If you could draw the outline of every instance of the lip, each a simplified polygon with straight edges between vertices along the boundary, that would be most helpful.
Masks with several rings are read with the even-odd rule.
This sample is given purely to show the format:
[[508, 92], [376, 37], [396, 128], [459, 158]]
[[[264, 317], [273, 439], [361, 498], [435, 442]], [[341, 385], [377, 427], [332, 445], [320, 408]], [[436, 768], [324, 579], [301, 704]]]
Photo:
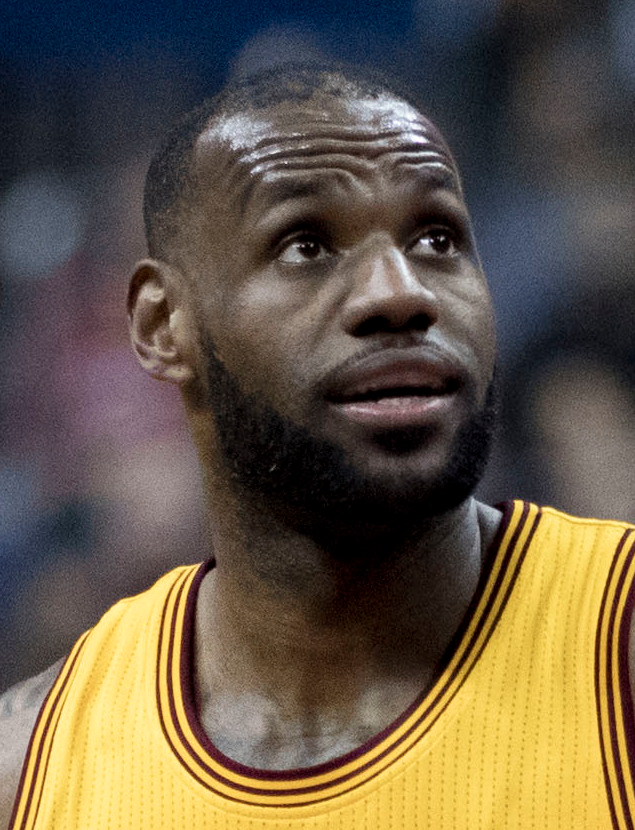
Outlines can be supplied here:
[[379, 431], [420, 428], [431, 425], [432, 420], [449, 413], [454, 395], [445, 394], [443, 395], [421, 397], [413, 396], [387, 397], [377, 401], [342, 403], [334, 405], [338, 412], [350, 422]]
[[379, 430], [411, 428], [429, 426], [432, 420], [448, 413], [464, 381], [463, 371], [453, 360], [436, 350], [412, 348], [407, 350], [390, 350], [373, 354], [335, 373], [326, 391], [326, 399], [337, 412], [348, 421]]

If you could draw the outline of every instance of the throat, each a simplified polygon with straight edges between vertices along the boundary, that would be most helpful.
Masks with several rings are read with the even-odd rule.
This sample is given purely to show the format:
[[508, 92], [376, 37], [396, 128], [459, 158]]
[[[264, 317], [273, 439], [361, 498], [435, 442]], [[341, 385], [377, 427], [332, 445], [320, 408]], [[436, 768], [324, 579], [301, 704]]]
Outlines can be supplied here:
[[307, 705], [294, 715], [273, 705], [271, 699], [265, 696], [241, 695], [214, 699], [210, 698], [201, 706], [199, 714], [202, 727], [215, 748], [234, 761], [256, 769], [277, 770], [294, 770], [312, 767], [335, 760], [352, 752], [361, 750], [388, 727], [397, 721], [421, 692], [421, 687], [392, 684], [367, 690], [354, 705], [350, 699], [343, 711], [329, 711], [323, 707], [312, 708]]
[[297, 539], [279, 539], [276, 547], [254, 567], [253, 550], [228, 552], [218, 540], [218, 567], [205, 575], [197, 596], [193, 662], [194, 697], [202, 728], [216, 748], [236, 762], [261, 769], [292, 769], [320, 764], [357, 749], [395, 722], [437, 677], [478, 585], [481, 565], [481, 538], [474, 503], [463, 506], [459, 512], [430, 533], [424, 550], [418, 545], [387, 562], [337, 562], [310, 545], [300, 546]]

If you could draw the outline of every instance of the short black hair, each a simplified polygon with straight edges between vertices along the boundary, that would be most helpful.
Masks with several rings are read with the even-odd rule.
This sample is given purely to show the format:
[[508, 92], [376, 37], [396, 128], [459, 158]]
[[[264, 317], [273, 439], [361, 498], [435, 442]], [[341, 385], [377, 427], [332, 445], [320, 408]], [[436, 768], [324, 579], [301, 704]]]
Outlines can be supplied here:
[[146, 237], [150, 256], [168, 259], [169, 242], [177, 234], [181, 201], [191, 195], [191, 162], [196, 141], [211, 121], [236, 114], [270, 107], [286, 101], [305, 102], [318, 90], [341, 99], [375, 99], [388, 95], [416, 106], [399, 81], [387, 77], [374, 70], [362, 69], [339, 63], [289, 63], [259, 71], [246, 77], [230, 80], [216, 96], [207, 99], [179, 120], [170, 131], [152, 159], [146, 178], [143, 207]]

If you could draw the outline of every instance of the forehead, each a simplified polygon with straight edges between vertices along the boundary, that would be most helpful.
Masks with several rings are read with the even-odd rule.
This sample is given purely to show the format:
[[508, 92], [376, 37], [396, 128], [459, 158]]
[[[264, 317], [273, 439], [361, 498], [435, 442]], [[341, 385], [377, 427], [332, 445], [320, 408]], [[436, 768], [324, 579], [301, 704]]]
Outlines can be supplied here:
[[408, 103], [387, 95], [374, 98], [340, 98], [317, 92], [307, 101], [282, 103], [271, 107], [225, 116], [211, 123], [200, 135], [195, 148], [193, 171], [206, 181], [245, 204], [255, 190], [267, 187], [286, 193], [290, 186], [300, 190], [319, 186], [316, 180], [361, 178], [380, 169], [408, 175], [423, 171], [437, 183], [461, 193], [458, 170], [444, 137], [433, 123]]

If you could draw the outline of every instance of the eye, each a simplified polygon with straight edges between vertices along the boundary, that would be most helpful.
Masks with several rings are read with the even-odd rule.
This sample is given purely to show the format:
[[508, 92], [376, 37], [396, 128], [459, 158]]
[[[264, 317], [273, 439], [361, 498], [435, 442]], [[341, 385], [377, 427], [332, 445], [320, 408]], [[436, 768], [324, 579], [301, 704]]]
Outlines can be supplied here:
[[304, 233], [293, 238], [284, 243], [281, 247], [278, 254], [278, 260], [285, 263], [296, 264], [303, 264], [320, 260], [330, 255], [330, 252], [320, 238], [312, 234]]
[[445, 227], [438, 227], [425, 230], [414, 242], [410, 249], [413, 253], [426, 256], [430, 255], [447, 257], [455, 255], [458, 251], [458, 244], [456, 234], [452, 229]]

